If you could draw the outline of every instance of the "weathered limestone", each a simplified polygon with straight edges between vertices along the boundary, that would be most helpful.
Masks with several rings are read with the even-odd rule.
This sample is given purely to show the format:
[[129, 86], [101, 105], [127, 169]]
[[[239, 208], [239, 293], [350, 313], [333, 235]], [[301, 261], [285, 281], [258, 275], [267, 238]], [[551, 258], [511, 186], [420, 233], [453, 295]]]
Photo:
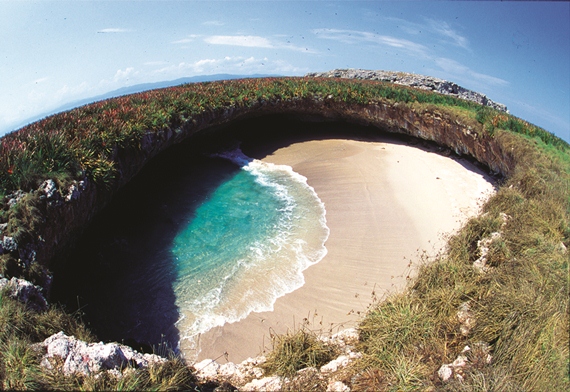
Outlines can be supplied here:
[[[488, 254], [492, 246], [496, 241], [500, 240], [502, 235], [501, 232], [492, 232], [489, 236], [482, 239], [477, 242], [477, 247], [480, 257], [473, 262], [473, 267], [477, 272], [482, 273], [486, 273], [490, 271], [491, 267], [487, 264], [488, 258]], [[510, 217], [504, 213], [501, 213], [499, 217], [502, 221], [501, 228], [505, 226]]]

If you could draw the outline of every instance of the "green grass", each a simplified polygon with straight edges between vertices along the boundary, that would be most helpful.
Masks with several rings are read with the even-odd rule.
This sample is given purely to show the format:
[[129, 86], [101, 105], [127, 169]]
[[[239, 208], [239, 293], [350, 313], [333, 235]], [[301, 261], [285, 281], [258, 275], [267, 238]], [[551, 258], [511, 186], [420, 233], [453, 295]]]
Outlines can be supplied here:
[[[118, 162], [123, 153], [139, 154], [146, 135], [182, 134], [202, 122], [232, 110], [251, 110], [291, 102], [314, 104], [340, 103], [356, 107], [371, 105], [399, 105], [426, 116], [437, 114], [489, 138], [515, 163], [495, 195], [484, 205], [482, 214], [468, 222], [448, 243], [446, 252], [434, 260], [427, 260], [406, 290], [372, 307], [360, 326], [362, 358], [351, 367], [345, 381], [356, 390], [566, 390], [570, 388], [568, 349], [568, 271], [569, 253], [562, 252], [562, 246], [570, 247], [570, 146], [550, 133], [513, 116], [452, 97], [379, 82], [348, 80], [293, 78], [266, 78], [194, 84], [146, 92], [94, 103], [41, 120], [0, 139], [0, 197], [22, 189], [26, 194], [15, 207], [9, 207], [6, 197], [0, 198], [0, 223], [8, 223], [2, 235], [14, 236], [21, 247], [33, 240], [37, 229], [43, 224], [43, 206], [36, 188], [49, 177], [62, 189], [87, 177], [103, 192], [115, 192], [122, 175]], [[60, 330], [87, 340], [94, 339], [78, 318], [52, 306], [46, 313], [37, 313], [6, 297], [0, 296], [0, 380], [3, 389], [111, 390], [168, 389], [195, 388], [192, 371], [176, 358], [162, 366], [134, 372], [124, 379], [67, 377], [39, 369], [37, 356], [28, 346]], [[267, 369], [278, 374], [291, 375], [302, 366], [319, 366], [333, 356], [310, 331], [303, 330], [275, 338]], [[452, 362], [464, 346], [482, 341], [491, 345], [492, 364], [478, 362], [467, 371], [463, 382], [440, 383], [436, 373], [441, 364]], [[22, 266], [17, 252], [0, 255], [0, 273], [9, 276], [23, 276], [34, 282], [41, 278], [43, 265]], [[492, 272], [480, 275], [471, 265], [477, 258], [477, 242], [500, 230], [502, 236], [492, 245], [487, 259]], [[461, 335], [457, 311], [464, 302], [469, 303], [477, 321], [467, 336]], [[501, 213], [510, 216], [504, 226]]]

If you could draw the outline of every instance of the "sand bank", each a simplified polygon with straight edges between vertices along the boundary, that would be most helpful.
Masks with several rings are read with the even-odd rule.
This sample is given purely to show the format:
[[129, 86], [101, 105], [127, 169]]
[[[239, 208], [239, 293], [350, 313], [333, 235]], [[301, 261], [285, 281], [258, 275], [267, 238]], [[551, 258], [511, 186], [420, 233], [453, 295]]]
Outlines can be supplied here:
[[290, 165], [297, 172], [305, 176], [325, 204], [327, 221], [330, 233], [326, 246], [328, 253], [320, 262], [305, 271], [305, 286], [277, 300], [273, 312], [253, 313], [242, 321], [216, 328], [201, 336], [198, 360], [217, 357], [221, 363], [228, 360], [236, 363], [271, 348], [270, 333], [284, 333], [298, 327], [305, 320], [311, 328], [334, 332], [356, 325], [371, 302], [373, 293], [380, 298], [390, 292], [403, 287], [421, 253], [436, 254], [444, 244], [446, 234], [458, 229], [467, 218], [476, 214], [480, 205], [493, 191], [493, 186], [487, 176], [466, 160], [449, 158], [411, 146], [407, 146], [389, 139], [370, 142], [336, 139], [299, 142], [278, 149], [263, 159], [268, 162]]

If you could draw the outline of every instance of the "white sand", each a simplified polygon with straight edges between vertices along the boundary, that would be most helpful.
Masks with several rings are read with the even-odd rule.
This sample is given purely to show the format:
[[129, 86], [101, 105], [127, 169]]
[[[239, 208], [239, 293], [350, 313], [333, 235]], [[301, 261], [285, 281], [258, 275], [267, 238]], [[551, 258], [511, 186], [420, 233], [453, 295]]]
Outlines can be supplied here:
[[445, 236], [456, 230], [470, 217], [476, 215], [482, 202], [493, 192], [493, 186], [485, 175], [465, 160], [456, 160], [417, 148], [396, 143], [355, 141], [334, 139], [295, 143], [276, 151], [263, 159], [268, 162], [290, 165], [297, 172], [305, 176], [325, 204], [330, 236], [326, 244], [328, 252], [324, 259], [305, 271], [305, 286], [277, 300], [273, 312], [253, 313], [242, 321], [215, 328], [201, 336], [198, 360], [216, 357], [222, 363], [228, 360], [236, 363], [271, 348], [271, 333], [281, 333], [298, 328], [303, 319], [314, 329], [333, 332], [356, 325], [371, 302], [373, 289], [378, 298], [403, 287], [421, 253], [436, 254], [445, 243]]

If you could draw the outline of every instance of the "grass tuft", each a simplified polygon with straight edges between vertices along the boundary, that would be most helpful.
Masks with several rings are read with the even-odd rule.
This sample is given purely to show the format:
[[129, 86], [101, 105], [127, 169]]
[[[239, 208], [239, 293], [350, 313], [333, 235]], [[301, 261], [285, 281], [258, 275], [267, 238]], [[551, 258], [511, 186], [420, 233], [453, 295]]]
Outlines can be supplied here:
[[282, 335], [272, 335], [272, 350], [263, 366], [267, 373], [287, 377], [292, 377], [300, 369], [311, 367], [319, 368], [334, 359], [338, 353], [335, 348], [327, 344], [321, 340], [316, 332], [309, 330], [305, 327], [300, 328], [302, 329]]

